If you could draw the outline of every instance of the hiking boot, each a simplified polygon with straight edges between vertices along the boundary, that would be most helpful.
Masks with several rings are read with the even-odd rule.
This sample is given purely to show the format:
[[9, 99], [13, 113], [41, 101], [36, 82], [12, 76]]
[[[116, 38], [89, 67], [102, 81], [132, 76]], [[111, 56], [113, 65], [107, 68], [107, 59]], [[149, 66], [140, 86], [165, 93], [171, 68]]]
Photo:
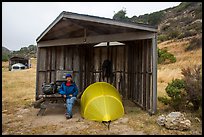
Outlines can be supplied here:
[[66, 118], [67, 119], [71, 119], [73, 117], [67, 113], [65, 114]]

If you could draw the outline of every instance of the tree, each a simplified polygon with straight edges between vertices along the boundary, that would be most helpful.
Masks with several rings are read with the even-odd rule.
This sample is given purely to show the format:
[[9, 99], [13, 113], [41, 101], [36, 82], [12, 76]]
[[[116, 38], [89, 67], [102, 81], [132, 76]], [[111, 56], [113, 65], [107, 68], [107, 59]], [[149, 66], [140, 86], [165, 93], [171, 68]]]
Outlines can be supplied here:
[[29, 51], [36, 51], [37, 49], [38, 48], [34, 45], [29, 45], [28, 48]]
[[128, 15], [127, 17], [126, 14], [126, 9], [123, 8], [123, 9], [114, 14], [113, 19], [121, 21], [129, 21]]
[[7, 54], [2, 54], [2, 61], [8, 61], [9, 59], [9, 55]]

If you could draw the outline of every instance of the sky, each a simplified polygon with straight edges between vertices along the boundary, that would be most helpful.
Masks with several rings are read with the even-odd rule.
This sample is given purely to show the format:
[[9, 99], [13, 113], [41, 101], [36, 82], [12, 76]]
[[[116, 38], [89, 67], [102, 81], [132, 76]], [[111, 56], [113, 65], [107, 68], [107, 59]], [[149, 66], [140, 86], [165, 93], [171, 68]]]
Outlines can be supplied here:
[[126, 9], [126, 16], [131, 17], [135, 15], [137, 16], [147, 14], [158, 11], [168, 8], [176, 6], [180, 4], [180, 2], [2, 2], [2, 45], [12, 51], [16, 50], [20, 50], [21, 47], [27, 47], [30, 45], [37, 45], [36, 40], [39, 35], [53, 22], [62, 11], [74, 12], [75, 13], [84, 14], [102, 17], [108, 18], [112, 18], [115, 13], [122, 9]]

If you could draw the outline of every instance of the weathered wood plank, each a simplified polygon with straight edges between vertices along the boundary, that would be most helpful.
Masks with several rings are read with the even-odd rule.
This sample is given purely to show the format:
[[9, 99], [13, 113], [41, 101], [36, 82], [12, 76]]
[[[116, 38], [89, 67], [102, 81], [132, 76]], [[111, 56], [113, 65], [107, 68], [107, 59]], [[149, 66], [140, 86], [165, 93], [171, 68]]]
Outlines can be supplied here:
[[136, 63], [136, 67], [135, 65], [136, 69], [135, 67], [136, 71], [135, 69], [136, 75], [136, 79], [135, 77], [136, 81], [135, 83], [136, 93], [136, 101], [138, 104], [139, 98], [139, 88], [138, 81], [140, 80], [139, 77], [138, 69], [140, 64], [139, 63], [139, 53], [138, 46], [139, 42], [138, 41], [134, 42], [136, 43], [135, 52], [136, 59], [135, 57]]
[[140, 64], [138, 69], [139, 75], [139, 104], [142, 104], [142, 73], [141, 75], [142, 69], [142, 45], [141, 41], [138, 42], [141, 43], [137, 46], [139, 46], [139, 64]]
[[130, 89], [131, 82], [130, 84], [131, 80], [131, 65], [130, 67], [131, 61], [131, 51], [130, 53], [131, 49], [130, 44], [128, 46], [128, 88], [127, 99], [130, 99], [131, 93], [131, 87]]
[[73, 48], [72, 47], [68, 47], [68, 45], [65, 49], [66, 53], [65, 51], [65, 70], [70, 70], [71, 72], [72, 68], [72, 58]]
[[114, 51], [114, 85], [117, 89], [117, 75], [116, 70], [117, 72], [117, 64], [116, 66], [117, 58], [117, 48], [115, 46]]
[[42, 86], [43, 82], [46, 82], [45, 72], [38, 72], [39, 74], [38, 88], [38, 92], [39, 94], [37, 95], [43, 94], [42, 91]]
[[144, 63], [143, 68], [143, 73], [144, 71], [143, 76], [143, 106], [145, 110], [146, 108], [146, 103], [147, 105], [146, 100], [146, 66], [147, 62], [146, 64], [147, 52], [146, 53], [147, 45], [147, 41], [145, 40], [143, 40], [143, 65]]
[[62, 39], [54, 40], [44, 41], [40, 41], [38, 44], [39, 47], [43, 47], [54, 46], [59, 45], [57, 46], [64, 45], [73, 45], [86, 44], [90, 44], [103, 42], [120, 41], [136, 40], [147, 39], [153, 38], [154, 34], [154, 33], [145, 32], [145, 31], [143, 32], [134, 32], [126, 33], [112, 34], [106, 35], [90, 36], [86, 37], [86, 41], [84, 43], [84, 37], [76, 38]]
[[150, 110], [150, 73], [148, 72], [151, 72], [151, 57], [150, 59], [151, 55], [151, 46], [150, 42], [152, 41], [148, 40], [147, 43], [147, 60], [146, 61], [147, 65], [146, 69], [147, 73], [147, 84], [146, 85], [147, 89], [146, 87], [147, 91], [146, 89], [147, 93], [147, 110]]
[[123, 52], [123, 66], [122, 70], [123, 68], [123, 73], [122, 86], [122, 96], [125, 97], [126, 89], [125, 81], [126, 77], [125, 75], [126, 63], [126, 58], [127, 60], [126, 55], [126, 46], [123, 46], [123, 50], [122, 48]]
[[57, 53], [56, 54], [56, 70], [64, 70], [64, 55], [63, 48], [64, 47], [60, 46], [56, 48]]
[[158, 35], [154, 34], [154, 38], [152, 38], [152, 61], [153, 61], [152, 63], [153, 67], [152, 65], [153, 77], [152, 75], [153, 79], [152, 83], [153, 85], [153, 108], [152, 113], [155, 114], [157, 110], [157, 36]]
[[36, 92], [35, 96], [36, 94], [35, 99], [36, 101], [40, 98], [38, 97], [40, 92], [39, 89], [39, 76], [40, 62], [40, 57], [41, 51], [39, 47], [37, 47], [37, 61], [36, 72], [37, 70], [36, 77]]
[[132, 45], [131, 43], [132, 47], [132, 61], [133, 59], [132, 66], [132, 76], [131, 74], [132, 78], [132, 100], [135, 101], [136, 99], [136, 93], [137, 95], [136, 90], [136, 67], [137, 63], [136, 56], [136, 49], [137, 47], [136, 42], [133, 41], [132, 43], [131, 41]]
[[39, 54], [40, 52], [39, 57], [40, 61], [39, 62], [39, 70], [44, 70], [45, 72], [46, 68], [46, 63], [45, 65], [46, 61], [46, 48], [39, 48]]
[[51, 47], [52, 56], [51, 65], [51, 70], [56, 70], [56, 49], [55, 51], [56, 47]]

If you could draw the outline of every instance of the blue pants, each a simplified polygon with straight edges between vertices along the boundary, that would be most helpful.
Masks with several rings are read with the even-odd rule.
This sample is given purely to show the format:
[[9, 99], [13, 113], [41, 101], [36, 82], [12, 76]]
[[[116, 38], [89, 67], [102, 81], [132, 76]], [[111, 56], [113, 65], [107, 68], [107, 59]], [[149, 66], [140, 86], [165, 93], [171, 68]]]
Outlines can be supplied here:
[[71, 97], [69, 100], [67, 97], [66, 102], [67, 112], [71, 117], [72, 115], [72, 108], [76, 99], [76, 97]]

